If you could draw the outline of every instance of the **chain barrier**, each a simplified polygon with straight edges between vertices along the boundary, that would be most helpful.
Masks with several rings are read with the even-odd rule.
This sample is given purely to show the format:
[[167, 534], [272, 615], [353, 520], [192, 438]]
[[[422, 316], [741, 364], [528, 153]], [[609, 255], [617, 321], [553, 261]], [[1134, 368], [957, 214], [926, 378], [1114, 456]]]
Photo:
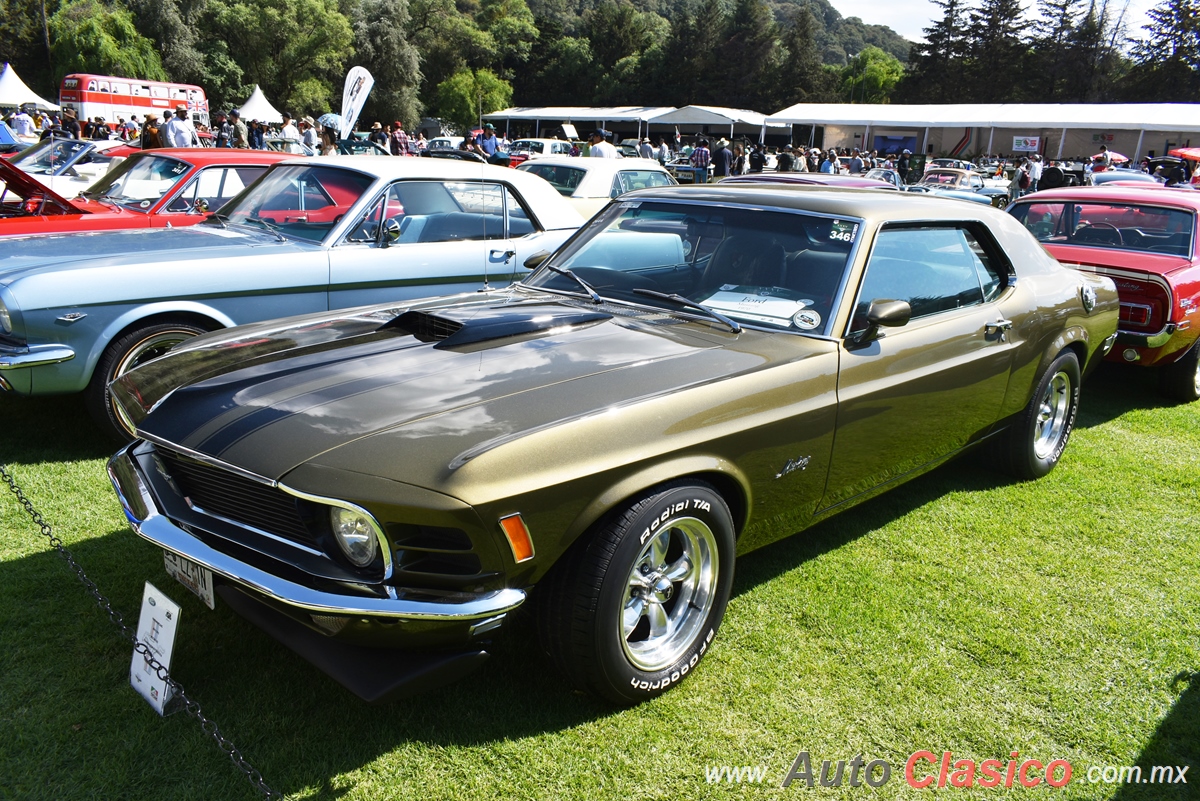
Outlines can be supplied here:
[[171, 677], [167, 668], [158, 661], [148, 647], [137, 639], [136, 632], [125, 622], [121, 613], [114, 609], [108, 599], [100, 592], [98, 587], [85, 573], [70, 551], [54, 533], [49, 525], [20, 488], [4, 463], [0, 463], [0, 476], [34, 523], [72, 570], [88, 592], [122, 634], [134, 647], [135, 652], [142, 655], [159, 679], [167, 683], [174, 695], [182, 704], [183, 710], [198, 721], [203, 732], [213, 738], [219, 749], [226, 754], [264, 799], [286, 799], [284, 795], [272, 790], [265, 782], [261, 773], [250, 764], [235, 745], [223, 735], [215, 722], [204, 715], [199, 703], [189, 698], [180, 684]]

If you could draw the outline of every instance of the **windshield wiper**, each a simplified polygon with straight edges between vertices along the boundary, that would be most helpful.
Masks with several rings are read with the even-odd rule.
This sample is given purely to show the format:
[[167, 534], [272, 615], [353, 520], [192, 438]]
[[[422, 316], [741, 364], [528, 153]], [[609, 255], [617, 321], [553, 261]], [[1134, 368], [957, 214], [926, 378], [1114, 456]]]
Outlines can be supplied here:
[[287, 242], [288, 240], [280, 231], [278, 227], [274, 224], [269, 222], [261, 217], [248, 218], [248, 222], [256, 222], [262, 225], [267, 230], [275, 235], [280, 242]]
[[670, 301], [682, 306], [701, 311], [728, 326], [733, 334], [740, 333], [742, 329], [738, 323], [714, 310], [699, 303], [677, 294], [671, 293], [670, 294], [643, 288], [635, 288], [631, 290], [635, 294]]
[[205, 221], [214, 220], [224, 229], [228, 227], [226, 223], [230, 218], [226, 215], [217, 212], [212, 212]]
[[554, 272], [568, 277], [573, 280], [588, 293], [594, 304], [600, 304], [604, 301], [594, 288], [568, 268], [561, 268], [548, 264], [544, 264], [546, 268]]

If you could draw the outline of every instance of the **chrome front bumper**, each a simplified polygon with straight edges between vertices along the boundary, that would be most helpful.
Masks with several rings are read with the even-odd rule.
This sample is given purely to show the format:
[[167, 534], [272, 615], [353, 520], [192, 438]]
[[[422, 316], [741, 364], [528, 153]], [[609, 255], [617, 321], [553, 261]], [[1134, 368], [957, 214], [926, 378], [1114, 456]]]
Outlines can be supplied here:
[[46, 344], [48, 345], [36, 345], [25, 348], [17, 348], [6, 346], [0, 346], [0, 370], [6, 370], [27, 368], [69, 361], [75, 357], [74, 349], [60, 345]]
[[206, 544], [176, 525], [162, 514], [131, 454], [136, 442], [118, 452], [108, 463], [108, 473], [132, 528], [138, 535], [160, 547], [210, 570], [217, 576], [259, 597], [306, 614], [334, 615], [465, 624], [504, 614], [522, 604], [527, 594], [522, 590], [508, 588], [480, 593], [456, 593], [432, 600], [397, 597], [384, 598], [318, 590], [286, 580], [240, 561]]

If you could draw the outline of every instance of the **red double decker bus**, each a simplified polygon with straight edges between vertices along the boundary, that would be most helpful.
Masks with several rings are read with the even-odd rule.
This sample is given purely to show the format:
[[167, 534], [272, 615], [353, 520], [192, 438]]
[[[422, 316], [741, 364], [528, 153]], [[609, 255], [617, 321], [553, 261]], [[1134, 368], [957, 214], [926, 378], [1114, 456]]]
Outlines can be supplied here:
[[204, 90], [196, 85], [87, 74], [69, 74], [62, 79], [58, 104], [76, 109], [77, 117], [81, 120], [103, 117], [106, 122], [115, 125], [120, 116], [127, 120], [135, 113], [142, 122], [147, 112], [156, 112], [161, 119], [163, 110], [173, 110], [182, 103], [186, 104], [193, 123], [209, 125], [208, 103]]

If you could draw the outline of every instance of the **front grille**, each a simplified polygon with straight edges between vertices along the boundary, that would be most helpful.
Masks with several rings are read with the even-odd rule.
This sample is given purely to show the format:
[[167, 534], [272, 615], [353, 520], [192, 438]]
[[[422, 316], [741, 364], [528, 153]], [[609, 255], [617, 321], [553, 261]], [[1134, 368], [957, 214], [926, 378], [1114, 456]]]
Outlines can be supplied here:
[[306, 523], [300, 500], [278, 489], [261, 484], [226, 470], [204, 463], [167, 449], [159, 448], [157, 453], [164, 468], [190, 505], [202, 511], [315, 548], [316, 542]]
[[394, 323], [395, 327], [406, 331], [422, 342], [433, 342], [445, 340], [462, 328], [462, 323], [420, 311], [412, 311], [402, 314]]

